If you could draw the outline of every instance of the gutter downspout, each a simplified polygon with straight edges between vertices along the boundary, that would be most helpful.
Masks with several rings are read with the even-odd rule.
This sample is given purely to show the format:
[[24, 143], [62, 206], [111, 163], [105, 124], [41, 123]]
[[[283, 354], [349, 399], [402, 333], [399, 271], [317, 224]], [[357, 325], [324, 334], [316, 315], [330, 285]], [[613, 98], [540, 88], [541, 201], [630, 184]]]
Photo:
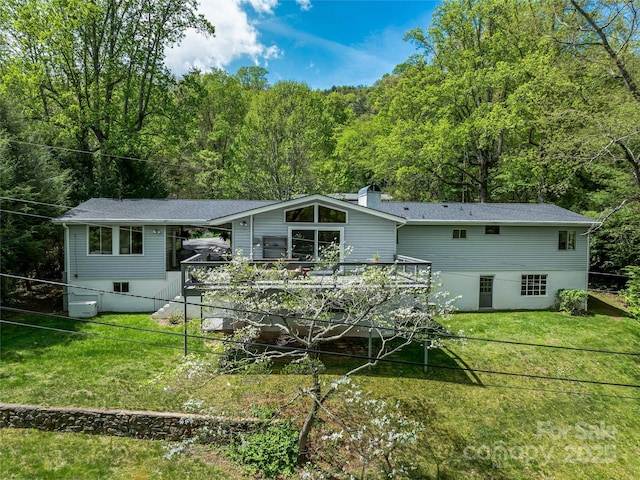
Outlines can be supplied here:
[[64, 247], [65, 257], [64, 262], [63, 283], [65, 284], [63, 287], [63, 311], [68, 311], [69, 294], [68, 289], [69, 277], [71, 269], [70, 235], [69, 228], [66, 222], [62, 224], [64, 231]]
[[398, 243], [399, 245], [398, 238], [398, 230], [407, 224], [405, 223], [403, 224], [396, 224], [395, 233], [396, 233], [395, 246], [394, 251], [395, 249], [394, 260], [397, 260], [398, 254]]
[[254, 215], [250, 215], [250, 231], [249, 229], [250, 236], [249, 241], [251, 242], [250, 245], [251, 245], [250, 252], [250, 260], [254, 260], [254, 244], [253, 239], [254, 227], [253, 223], [254, 219]]

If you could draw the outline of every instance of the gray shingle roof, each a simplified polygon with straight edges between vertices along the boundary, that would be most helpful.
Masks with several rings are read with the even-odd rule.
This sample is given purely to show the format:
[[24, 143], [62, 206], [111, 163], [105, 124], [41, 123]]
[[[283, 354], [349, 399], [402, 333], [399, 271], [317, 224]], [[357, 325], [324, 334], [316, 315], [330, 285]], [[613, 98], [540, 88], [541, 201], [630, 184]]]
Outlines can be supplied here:
[[411, 222], [471, 222], [494, 223], [576, 223], [593, 224], [594, 220], [566, 209], [550, 204], [540, 203], [536, 204], [530, 203], [430, 203], [405, 202], [382, 202], [379, 209], [385, 212], [406, 218]]
[[[158, 223], [186, 223], [203, 224], [210, 220], [249, 211], [258, 208], [279, 203], [278, 201], [232, 200], [127, 199], [122, 200], [98, 198], [86, 201], [55, 220], [60, 223], [116, 222], [120, 221]], [[461, 203], [382, 202], [378, 211], [405, 218], [411, 223], [447, 223], [451, 222], [464, 223], [554, 223], [558, 224], [569, 223], [591, 225], [594, 220], [551, 204]]]
[[125, 199], [121, 200], [100, 198], [93, 198], [79, 205], [56, 219], [57, 222], [116, 222], [121, 220], [159, 223], [184, 222], [202, 223], [215, 218], [234, 214], [275, 203], [275, 201], [225, 200], [191, 200], [169, 199]]

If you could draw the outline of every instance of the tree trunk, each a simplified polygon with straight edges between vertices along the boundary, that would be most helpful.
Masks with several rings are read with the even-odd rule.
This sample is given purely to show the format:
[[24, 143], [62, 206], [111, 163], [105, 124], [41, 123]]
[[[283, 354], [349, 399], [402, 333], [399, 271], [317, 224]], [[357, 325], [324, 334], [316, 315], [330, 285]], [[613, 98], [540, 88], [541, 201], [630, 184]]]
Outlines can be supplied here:
[[319, 377], [319, 372], [314, 366], [312, 377], [313, 383], [313, 387], [310, 394], [312, 397], [312, 404], [298, 436], [298, 464], [302, 465], [305, 463], [308, 457], [307, 447], [308, 439], [319, 409], [318, 402], [320, 398], [321, 389]]

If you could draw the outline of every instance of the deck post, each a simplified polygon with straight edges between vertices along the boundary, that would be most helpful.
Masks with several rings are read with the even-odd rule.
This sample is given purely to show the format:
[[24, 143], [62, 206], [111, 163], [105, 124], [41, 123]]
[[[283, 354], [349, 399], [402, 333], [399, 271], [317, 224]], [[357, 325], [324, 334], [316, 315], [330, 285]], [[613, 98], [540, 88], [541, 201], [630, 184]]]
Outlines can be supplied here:
[[187, 339], [188, 341], [187, 332], [187, 297], [186, 276], [187, 268], [185, 264], [181, 262], [181, 271], [182, 295], [184, 303], [184, 308], [183, 312], [184, 316], [183, 321], [184, 326], [183, 329], [184, 334], [183, 351], [184, 356], [186, 357], [188, 353], [187, 348]]
[[183, 351], [185, 357], [188, 353], [187, 349], [188, 339], [187, 317], [188, 307], [186, 294], [183, 298], [184, 302], [184, 346]]
[[425, 340], [423, 344], [424, 348], [424, 357], [423, 372], [426, 373], [427, 373], [428, 369], [428, 353], [429, 349], [427, 345], [427, 342], [429, 342], [429, 340]]
[[371, 370], [372, 349], [372, 328], [369, 328], [368, 333], [369, 333], [368, 338], [368, 360], [369, 362], [368, 369]]

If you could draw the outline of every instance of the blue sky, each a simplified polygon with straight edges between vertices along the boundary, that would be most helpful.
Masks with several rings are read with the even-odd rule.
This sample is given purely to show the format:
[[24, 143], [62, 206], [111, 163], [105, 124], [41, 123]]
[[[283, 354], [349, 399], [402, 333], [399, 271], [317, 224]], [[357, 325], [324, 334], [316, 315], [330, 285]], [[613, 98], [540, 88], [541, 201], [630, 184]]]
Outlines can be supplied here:
[[314, 88], [325, 89], [335, 85], [371, 85], [416, 51], [412, 44], [403, 41], [404, 34], [415, 27], [427, 27], [435, 7], [441, 2], [430, 0], [201, 0], [200, 10], [216, 27], [216, 36], [209, 39], [190, 31], [181, 44], [168, 52], [167, 65], [179, 76], [195, 66], [205, 72], [213, 67], [223, 68], [234, 74], [240, 66], [260, 65], [268, 70], [270, 83], [282, 80], [304, 81]]

